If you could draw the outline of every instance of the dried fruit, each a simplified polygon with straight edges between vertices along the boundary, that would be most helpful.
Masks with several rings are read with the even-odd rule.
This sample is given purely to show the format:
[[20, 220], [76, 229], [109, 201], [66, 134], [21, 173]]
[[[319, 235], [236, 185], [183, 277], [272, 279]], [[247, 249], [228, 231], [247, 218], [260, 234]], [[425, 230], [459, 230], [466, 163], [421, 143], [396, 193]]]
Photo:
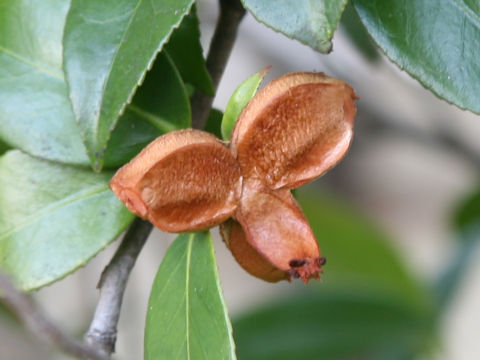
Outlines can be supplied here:
[[241, 266], [253, 275], [268, 281], [299, 278], [306, 282], [311, 278], [318, 278], [325, 260], [320, 254], [318, 244], [306, 219], [289, 191], [321, 175], [338, 162], [348, 150], [353, 135], [353, 121], [356, 111], [354, 91], [343, 81], [315, 73], [294, 73], [283, 76], [264, 87], [248, 104], [240, 115], [233, 131], [229, 148], [212, 135], [198, 130], [181, 130], [159, 137], [130, 162], [120, 169], [111, 181], [111, 189], [135, 214], [149, 220], [160, 229], [171, 232], [193, 231], [221, 224], [221, 232], [225, 242]]

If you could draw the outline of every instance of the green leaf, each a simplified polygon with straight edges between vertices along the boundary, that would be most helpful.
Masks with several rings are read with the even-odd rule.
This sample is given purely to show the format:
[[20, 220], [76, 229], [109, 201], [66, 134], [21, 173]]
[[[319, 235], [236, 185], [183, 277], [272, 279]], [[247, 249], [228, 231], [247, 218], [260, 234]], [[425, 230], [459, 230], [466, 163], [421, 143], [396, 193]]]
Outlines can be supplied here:
[[355, 0], [354, 5], [363, 23], [372, 37], [390, 59], [441, 98], [456, 105], [480, 114], [480, 70], [479, 66], [480, 52], [480, 10], [477, 2], [461, 0], [433, 1], [425, 1], [407, 0], [403, 1], [389, 0]]
[[215, 92], [211, 78], [205, 64], [203, 56], [203, 51], [200, 42], [200, 33], [198, 20], [195, 5], [189, 15], [185, 16], [179, 28], [174, 31], [166, 47], [166, 49], [180, 72], [184, 81], [193, 85], [194, 87], [208, 95], [213, 96]]
[[180, 24], [182, 19], [190, 10], [193, 0], [153, 0], [149, 1], [133, 0], [110, 0], [106, 1], [86, 0], [72, 0], [65, 25], [64, 38], [64, 65], [73, 109], [87, 148], [91, 163], [96, 170], [101, 170], [107, 142], [120, 114], [131, 99], [137, 86], [141, 83], [146, 71], [152, 64], [156, 54], [160, 51], [176, 27]]
[[[454, 217], [454, 226], [457, 231], [464, 233], [472, 232], [472, 231], [477, 233], [477, 239], [475, 240], [480, 240], [480, 189], [478, 189], [463, 200], [461, 204], [460, 204]], [[469, 240], [474, 240], [469, 237], [468, 236]]]
[[107, 149], [105, 153], [105, 161], [104, 166], [108, 168], [111, 167], [120, 167], [129, 161], [141, 151], [145, 147], [158, 136], [164, 134], [164, 132], [155, 127], [152, 123], [145, 119], [147, 117], [142, 113], [132, 111], [127, 107], [126, 111], [119, 120], [117, 125], [108, 143]]
[[7, 144], [0, 140], [0, 155], [4, 154], [4, 153], [10, 149], [10, 148]]
[[354, 45], [360, 52], [368, 61], [375, 61], [379, 59], [379, 54], [376, 47], [369, 36], [365, 28], [361, 22], [357, 14], [350, 3], [348, 3], [343, 13], [340, 24], [345, 30], [347, 35]]
[[2, 0], [0, 6], [0, 138], [6, 143], [15, 148], [19, 148], [28, 153], [42, 158], [74, 164], [88, 164], [88, 159], [72, 113], [62, 70], [62, 51], [61, 44], [64, 21], [69, 4], [68, 0], [51, 0], [33, 1]]
[[469, 269], [472, 262], [478, 260], [478, 248], [480, 244], [480, 189], [477, 190], [463, 199], [455, 213], [453, 224], [455, 232], [456, 248], [451, 251], [453, 255], [450, 261], [443, 266], [443, 272], [439, 275], [435, 285], [435, 289], [437, 293], [439, 306], [438, 311], [440, 315], [445, 312], [445, 308], [450, 304], [462, 282], [462, 280]]
[[159, 269], [155, 279], [150, 297], [146, 323], [145, 340], [145, 360], [172, 359], [193, 359], [198, 360], [235, 359], [234, 345], [231, 333], [231, 327], [220, 287], [213, 247], [210, 233], [200, 233], [180, 234], [168, 250]]
[[237, 346], [238, 357], [242, 359], [255, 360], [326, 359], [336, 360], [341, 359], [409, 359], [408, 354], [414, 354], [428, 347], [435, 335], [430, 315], [413, 307], [408, 307], [389, 298], [363, 293], [361, 288], [354, 287], [347, 289], [324, 289], [320, 292], [300, 292], [289, 299], [271, 302], [266, 306], [255, 310], [234, 321], [234, 333]]
[[16, 150], [6, 153], [0, 160], [0, 268], [14, 277], [19, 287], [24, 290], [35, 289], [60, 279], [83, 265], [113, 240], [127, 227], [134, 217], [112, 193], [107, 185], [113, 173], [96, 174], [88, 170], [64, 165], [34, 158]]
[[243, 109], [253, 97], [257, 91], [258, 87], [268, 71], [270, 70], [270, 66], [254, 74], [240, 84], [236, 89], [229, 100], [224, 113], [221, 125], [221, 131], [223, 139], [227, 141], [230, 139], [231, 133], [239, 116]]
[[284, 34], [288, 37], [298, 40], [303, 43], [322, 53], [327, 53], [331, 51], [332, 47], [331, 40], [345, 6], [349, 0], [331, 0], [327, 1], [297, 0], [279, 0], [275, 1], [267, 0], [242, 0], [243, 5], [247, 8], [258, 21], [263, 23], [274, 30]]
[[213, 134], [219, 138], [222, 138], [221, 127], [222, 122], [223, 114], [220, 110], [213, 108], [212, 108], [208, 117], [206, 123], [204, 130]]
[[138, 89], [133, 100], [133, 104], [129, 105], [119, 121], [108, 144], [105, 156], [105, 166], [109, 167], [122, 165], [130, 160], [149, 143], [157, 137], [170, 131], [189, 127], [191, 123], [191, 115], [189, 98], [179, 73], [167, 53], [159, 53], [152, 68], [147, 74], [144, 82]]
[[420, 306], [430, 306], [432, 300], [418, 280], [413, 277], [386, 237], [359, 214], [337, 199], [315, 191], [299, 188], [296, 194], [303, 210], [309, 221], [320, 246], [322, 254], [327, 258], [327, 263], [323, 277], [325, 284], [335, 284], [339, 283], [356, 285], [361, 284], [366, 288], [371, 288], [389, 295], [410, 304], [414, 303]]

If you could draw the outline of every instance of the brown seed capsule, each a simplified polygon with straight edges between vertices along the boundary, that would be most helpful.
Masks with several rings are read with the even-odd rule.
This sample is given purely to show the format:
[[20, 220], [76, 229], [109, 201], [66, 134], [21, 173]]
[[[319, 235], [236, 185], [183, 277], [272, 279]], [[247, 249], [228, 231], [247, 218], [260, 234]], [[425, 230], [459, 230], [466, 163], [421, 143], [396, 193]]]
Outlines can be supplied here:
[[284, 188], [294, 188], [308, 182], [321, 175], [336, 164], [345, 154], [350, 144], [353, 133], [353, 121], [356, 111], [354, 92], [347, 84], [340, 80], [316, 73], [292, 73], [273, 81], [263, 88], [249, 103], [241, 114], [232, 134], [231, 149], [238, 160], [245, 178], [256, 179], [265, 186], [271, 189]]
[[[242, 226], [246, 241], [264, 258], [277, 269], [281, 270], [286, 274], [290, 274], [293, 269], [303, 281], [307, 282], [311, 278], [317, 278], [321, 271], [321, 267], [318, 261], [320, 254], [318, 244], [307, 221], [288, 190], [278, 190], [272, 193], [252, 191], [244, 189], [240, 206], [234, 215]], [[235, 254], [235, 249], [231, 247], [231, 251], [238, 260], [240, 256]]]
[[[244, 177], [241, 202], [233, 216], [240, 222], [244, 231], [244, 239], [264, 259], [289, 277], [300, 278], [306, 282], [311, 278], [318, 278], [324, 261], [309, 225], [289, 191], [320, 176], [342, 159], [348, 149], [353, 135], [353, 119], [356, 112], [355, 95], [352, 89], [341, 80], [330, 78], [322, 74], [304, 73], [296, 73], [286, 75], [270, 83], [255, 96], [242, 112], [232, 134], [231, 148], [239, 163]], [[231, 251], [243, 267], [251, 272], [252, 265], [231, 247]], [[270, 281], [269, 271], [262, 275], [254, 274]]]
[[289, 275], [284, 271], [277, 268], [261, 255], [246, 239], [246, 237], [241, 225], [235, 220], [232, 219], [225, 222], [220, 225], [220, 232], [227, 246], [230, 250], [239, 264], [250, 274], [269, 282], [275, 282], [286, 279], [289, 279]]
[[349, 147], [352, 137], [353, 119], [356, 112], [354, 91], [343, 81], [314, 73], [295, 73], [286, 75], [270, 83], [255, 96], [242, 112], [232, 133], [230, 149], [212, 135], [198, 130], [175, 131], [158, 138], [129, 163], [119, 170], [111, 182], [112, 191], [136, 214], [148, 219], [160, 229], [172, 232], [192, 231], [220, 224], [230, 217], [234, 219], [221, 225], [222, 237], [240, 265], [251, 274], [268, 281], [278, 281], [283, 279], [300, 278], [305, 282], [312, 278], [319, 278], [324, 260], [312, 231], [299, 206], [290, 194], [290, 190], [316, 178], [340, 161]]
[[135, 214], [150, 221], [157, 227], [165, 231], [174, 232], [190, 231], [215, 226], [229, 218], [236, 208], [241, 192], [241, 176], [239, 166], [227, 147], [212, 134], [196, 130], [183, 130], [169, 133], [156, 139], [129, 163], [122, 167], [115, 175], [110, 184], [111, 189], [126, 205]]

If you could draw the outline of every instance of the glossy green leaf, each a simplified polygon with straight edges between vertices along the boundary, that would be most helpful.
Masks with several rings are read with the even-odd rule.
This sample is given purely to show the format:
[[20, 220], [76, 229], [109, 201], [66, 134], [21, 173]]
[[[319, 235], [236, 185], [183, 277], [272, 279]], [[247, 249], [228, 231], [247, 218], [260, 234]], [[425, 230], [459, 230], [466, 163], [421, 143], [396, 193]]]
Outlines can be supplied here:
[[339, 283], [356, 285], [361, 284], [366, 288], [382, 292], [410, 304], [414, 303], [420, 306], [430, 306], [431, 299], [419, 282], [414, 278], [388, 240], [386, 236], [379, 231], [358, 213], [333, 197], [316, 192], [300, 188], [296, 194], [303, 210], [308, 219], [321, 248], [322, 253], [327, 259], [323, 277], [325, 284], [335, 284]]
[[402, 1], [390, 0], [355, 0], [354, 5], [363, 23], [375, 41], [392, 61], [418, 80], [427, 88], [431, 90], [438, 96], [462, 108], [480, 113], [480, 64], [480, 13], [478, 2], [462, 0], [426, 1], [406, 0]]
[[12, 0], [0, 0], [0, 137], [10, 146], [21, 149], [30, 154], [44, 158], [74, 164], [87, 164], [88, 159], [72, 113], [62, 70], [62, 50], [61, 43], [64, 21], [69, 4], [67, 0], [22, 1]]
[[108, 183], [113, 173], [95, 174], [89, 170], [72, 167], [34, 158], [17, 150], [6, 153], [0, 160], [0, 268], [14, 277], [18, 286], [24, 290], [35, 289], [60, 279], [83, 265], [119, 235], [128, 225], [134, 217], [113, 194], [109, 189]]
[[240, 84], [233, 93], [227, 104], [223, 117], [221, 125], [221, 131], [223, 139], [228, 141], [230, 139], [231, 133], [239, 116], [243, 109], [253, 97], [266, 74], [270, 69], [270, 67], [254, 74]]
[[119, 115], [132, 97], [136, 88], [142, 80], [148, 67], [152, 65], [154, 59], [182, 19], [190, 10], [193, 0], [153, 0], [149, 1], [133, 0], [110, 0], [106, 1], [86, 0], [72, 0], [64, 29], [64, 63], [71, 101], [76, 119], [82, 132], [92, 165], [97, 170], [101, 169], [108, 139], [117, 122]]
[[322, 53], [327, 53], [331, 51], [332, 47], [331, 40], [345, 6], [349, 0], [279, 0], [275, 1], [267, 0], [242, 0], [243, 5], [247, 8], [258, 21], [263, 23], [274, 30], [284, 34], [288, 37], [298, 40], [303, 43]]
[[193, 7], [189, 15], [185, 16], [179, 28], [174, 31], [166, 47], [166, 49], [180, 72], [184, 81], [193, 85], [194, 87], [208, 95], [213, 96], [215, 91], [203, 57], [203, 51], [200, 42], [200, 33], [198, 20], [195, 7]]
[[180, 234], [167, 251], [155, 279], [150, 297], [146, 323], [145, 340], [145, 360], [178, 359], [212, 360], [235, 359], [234, 345], [231, 333], [231, 327], [220, 287], [212, 241], [208, 232], [200, 233]]
[[290, 299], [272, 302], [237, 319], [233, 324], [238, 357], [242, 359], [255, 360], [321, 359], [326, 360], [350, 359], [389, 360], [414, 358], [409, 356], [427, 348], [435, 336], [430, 315], [413, 307], [408, 307], [389, 298], [363, 293], [357, 286], [347, 289], [324, 289], [316, 293], [300, 292]]
[[223, 114], [224, 113], [219, 110], [214, 108], [212, 108], [206, 122], [204, 130], [213, 134], [219, 138], [222, 138], [221, 127], [222, 122]]
[[132, 111], [127, 107], [126, 111], [119, 120], [117, 125], [109, 141], [105, 155], [105, 160], [104, 167], [119, 167], [128, 162], [153, 140], [164, 133], [149, 122], [144, 114]]
[[376, 47], [367, 32], [360, 20], [352, 5], [349, 3], [345, 8], [340, 23], [342, 28], [345, 29], [347, 35], [354, 45], [366, 59], [370, 61], [374, 61], [379, 58], [379, 54]]
[[125, 113], [121, 116], [108, 144], [105, 156], [105, 166], [110, 167], [123, 165], [134, 157], [142, 149], [157, 137], [170, 131], [190, 127], [191, 119], [190, 102], [184, 85], [176, 67], [166, 53], [159, 53], [152, 68], [147, 74], [144, 82], [138, 89], [131, 105], [127, 106]]

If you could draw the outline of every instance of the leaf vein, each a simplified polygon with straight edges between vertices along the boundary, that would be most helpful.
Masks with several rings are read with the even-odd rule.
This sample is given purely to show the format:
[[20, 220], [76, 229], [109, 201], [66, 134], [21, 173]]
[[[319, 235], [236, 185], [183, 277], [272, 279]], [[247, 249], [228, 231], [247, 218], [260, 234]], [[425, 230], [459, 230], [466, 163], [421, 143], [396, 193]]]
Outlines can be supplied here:
[[79, 192], [73, 194], [59, 201], [54, 202], [36, 212], [30, 216], [29, 216], [21, 223], [9, 230], [0, 235], [0, 241], [6, 238], [12, 234], [21, 230], [34, 223], [38, 220], [52, 213], [61, 207], [66, 206], [77, 201], [94, 195], [102, 192], [108, 189], [108, 185], [104, 185], [91, 188], [85, 189]]
[[26, 58], [2, 46], [0, 46], [0, 51], [16, 60], [21, 62], [31, 67], [40, 72], [48, 75], [60, 80], [64, 81], [64, 77], [59, 73], [52, 70], [54, 69], [49, 69]]
[[[116, 62], [117, 57], [124, 42], [126, 35], [128, 32], [137, 12], [140, 7], [143, 0], [139, 0], [136, 5], [132, 12], [131, 16], [127, 25], [123, 33], [119, 42], [119, 45], [116, 50], [111, 62], [110, 66], [108, 70], [108, 75], [103, 85], [102, 91], [102, 99], [100, 103], [100, 110], [101, 110], [104, 98], [103, 94], [105, 94], [106, 88], [109, 82], [111, 74], [112, 74], [112, 70]], [[100, 123], [101, 111], [99, 111], [95, 119], [94, 126], [94, 133], [98, 133]]]

